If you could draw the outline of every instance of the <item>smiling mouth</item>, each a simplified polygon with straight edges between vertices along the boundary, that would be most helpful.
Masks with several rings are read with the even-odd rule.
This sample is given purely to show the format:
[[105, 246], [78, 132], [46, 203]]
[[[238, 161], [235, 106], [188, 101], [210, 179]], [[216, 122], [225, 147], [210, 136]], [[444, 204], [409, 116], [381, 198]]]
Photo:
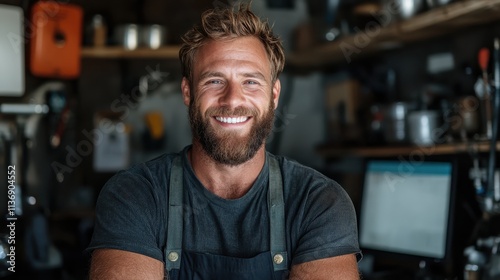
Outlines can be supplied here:
[[223, 123], [234, 124], [242, 123], [247, 121], [250, 118], [248, 117], [220, 117], [219, 116], [215, 117], [216, 120]]

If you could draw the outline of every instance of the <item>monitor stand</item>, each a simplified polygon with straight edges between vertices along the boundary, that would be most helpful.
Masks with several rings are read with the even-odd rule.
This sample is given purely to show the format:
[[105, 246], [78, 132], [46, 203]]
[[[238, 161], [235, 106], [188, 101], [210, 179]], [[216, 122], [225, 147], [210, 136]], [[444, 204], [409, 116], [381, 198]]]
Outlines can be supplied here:
[[445, 278], [431, 271], [428, 264], [426, 260], [421, 260], [419, 263], [419, 268], [416, 272], [415, 275], [414, 280], [444, 280]]
[[362, 260], [358, 264], [359, 269], [363, 280], [413, 280], [413, 273], [407, 270], [396, 268], [386, 268], [379, 270], [374, 270], [375, 257], [370, 254], [364, 254]]

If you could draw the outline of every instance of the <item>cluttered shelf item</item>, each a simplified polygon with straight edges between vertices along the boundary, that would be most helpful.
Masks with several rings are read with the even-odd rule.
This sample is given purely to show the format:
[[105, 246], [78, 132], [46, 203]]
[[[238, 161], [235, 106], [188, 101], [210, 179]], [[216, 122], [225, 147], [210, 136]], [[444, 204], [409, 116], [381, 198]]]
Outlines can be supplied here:
[[287, 64], [295, 68], [322, 68], [334, 64], [349, 63], [353, 60], [369, 56], [392, 47], [426, 40], [453, 33], [468, 27], [491, 23], [500, 19], [498, 11], [500, 7], [500, 0], [477, 0], [473, 1], [455, 1], [444, 6], [435, 7], [429, 10], [406, 19], [394, 22], [389, 20], [383, 8], [379, 10], [376, 18], [368, 22], [365, 27], [361, 26], [358, 32], [339, 36], [334, 40], [327, 42], [314, 42], [308, 46], [290, 53], [287, 58]]
[[157, 49], [143, 48], [139, 48], [132, 50], [128, 50], [120, 46], [98, 47], [86, 47], [82, 48], [81, 52], [81, 56], [84, 58], [114, 59], [142, 59], [146, 58], [169, 59], [177, 59], [180, 47], [180, 46], [173, 45], [171, 46], [163, 46]]
[[[359, 157], [389, 157], [401, 155], [416, 155], [420, 154], [425, 155], [449, 155], [462, 153], [477, 152], [483, 153], [489, 151], [490, 145], [488, 141], [479, 141], [481, 142], [455, 143], [450, 143], [425, 146], [414, 145], [396, 146], [361, 147], [348, 148], [329, 145], [327, 144], [318, 146], [317, 151], [320, 155], [326, 158], [330, 158], [350, 156]], [[500, 142], [497, 142], [495, 150], [500, 151]]]

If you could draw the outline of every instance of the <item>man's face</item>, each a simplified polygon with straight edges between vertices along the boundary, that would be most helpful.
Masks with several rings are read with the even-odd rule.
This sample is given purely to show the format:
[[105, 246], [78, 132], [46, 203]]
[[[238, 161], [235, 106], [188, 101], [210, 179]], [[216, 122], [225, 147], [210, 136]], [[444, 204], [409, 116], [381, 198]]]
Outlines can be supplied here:
[[182, 87], [185, 104], [189, 106], [189, 115], [195, 141], [199, 142], [210, 157], [220, 163], [230, 165], [237, 165], [245, 162], [252, 158], [263, 145], [271, 130], [280, 89], [279, 81], [271, 82], [271, 67], [262, 43], [254, 37], [243, 37], [236, 39], [217, 41], [212, 41], [200, 48], [195, 57], [195, 64], [193, 68], [192, 83], [183, 78]]

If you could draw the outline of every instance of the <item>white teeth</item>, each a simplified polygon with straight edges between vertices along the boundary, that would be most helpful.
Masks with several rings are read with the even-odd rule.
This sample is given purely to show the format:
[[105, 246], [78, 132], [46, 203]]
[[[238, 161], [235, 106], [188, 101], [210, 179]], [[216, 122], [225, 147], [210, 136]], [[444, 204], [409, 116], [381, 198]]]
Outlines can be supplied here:
[[249, 118], [245, 117], [230, 118], [228, 117], [216, 117], [217, 120], [221, 122], [228, 123], [240, 123], [244, 122]]

